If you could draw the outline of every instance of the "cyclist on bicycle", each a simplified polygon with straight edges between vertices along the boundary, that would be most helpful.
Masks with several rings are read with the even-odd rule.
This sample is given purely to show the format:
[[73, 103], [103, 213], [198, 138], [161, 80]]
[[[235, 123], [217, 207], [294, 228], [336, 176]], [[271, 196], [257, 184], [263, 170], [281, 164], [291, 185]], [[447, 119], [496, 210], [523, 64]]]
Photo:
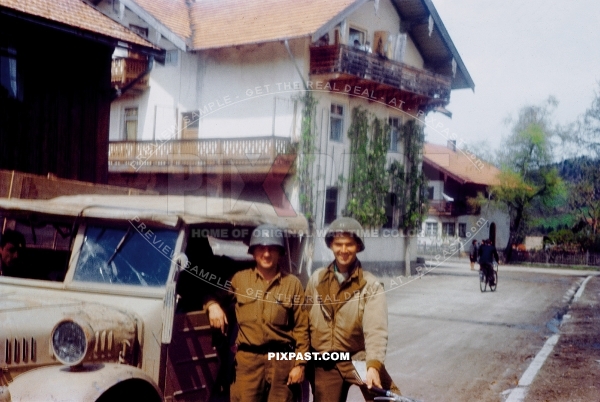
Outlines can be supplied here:
[[491, 239], [485, 239], [479, 249], [479, 260], [480, 268], [484, 273], [489, 282], [490, 286], [495, 286], [494, 277], [492, 273], [494, 260], [499, 264], [499, 257], [496, 248], [492, 244]]

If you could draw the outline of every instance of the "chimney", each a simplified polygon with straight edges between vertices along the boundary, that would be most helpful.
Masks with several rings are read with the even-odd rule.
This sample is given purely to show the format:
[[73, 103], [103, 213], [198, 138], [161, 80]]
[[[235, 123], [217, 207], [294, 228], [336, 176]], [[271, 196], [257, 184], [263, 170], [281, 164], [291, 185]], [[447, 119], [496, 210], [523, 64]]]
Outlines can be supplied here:
[[451, 150], [455, 152], [456, 152], [456, 140], [448, 140], [447, 143], [447, 147]]

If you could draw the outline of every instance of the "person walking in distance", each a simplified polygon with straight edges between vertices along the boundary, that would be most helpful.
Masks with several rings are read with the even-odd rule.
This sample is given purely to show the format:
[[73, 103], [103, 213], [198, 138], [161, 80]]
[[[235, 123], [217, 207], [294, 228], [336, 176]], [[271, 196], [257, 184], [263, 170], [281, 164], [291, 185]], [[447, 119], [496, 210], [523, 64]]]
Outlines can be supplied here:
[[471, 270], [475, 270], [475, 264], [478, 260], [478, 252], [479, 248], [477, 242], [477, 240], [473, 239], [471, 246], [469, 255], [470, 261], [470, 266]]
[[332, 361], [318, 358], [311, 360], [312, 369], [310, 378], [315, 402], [339, 402], [346, 401], [350, 386], [354, 384], [359, 386], [366, 401], [372, 401], [376, 395], [369, 391], [373, 387], [385, 388], [399, 394], [399, 390], [395, 385], [384, 367], [388, 336], [387, 325], [387, 305], [383, 286], [373, 274], [364, 270], [356, 255], [365, 249], [362, 237], [363, 229], [357, 221], [351, 218], [338, 218], [330, 225], [325, 238], [326, 245], [332, 250], [335, 259], [328, 266], [316, 270], [309, 279], [306, 291], [306, 305], [309, 312], [311, 348], [322, 356], [327, 353], [331, 356], [333, 352], [346, 352], [356, 360], [361, 357], [366, 360], [366, 378], [360, 378], [351, 360]]

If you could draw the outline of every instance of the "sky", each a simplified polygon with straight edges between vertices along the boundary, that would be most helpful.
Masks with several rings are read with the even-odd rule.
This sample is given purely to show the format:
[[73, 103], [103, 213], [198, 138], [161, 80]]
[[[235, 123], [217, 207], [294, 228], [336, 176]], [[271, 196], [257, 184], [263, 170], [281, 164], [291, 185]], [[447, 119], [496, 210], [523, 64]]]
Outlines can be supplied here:
[[486, 139], [492, 149], [499, 149], [502, 136], [508, 135], [511, 128], [504, 123], [507, 117], [516, 116], [521, 106], [543, 103], [551, 94], [560, 102], [553, 115], [556, 123], [564, 124], [575, 121], [591, 104], [600, 82], [600, 0], [432, 0], [463, 61], [475, 84], [475, 92], [468, 89], [452, 91], [450, 103], [446, 108], [453, 113], [452, 120], [438, 113], [430, 113], [431, 122], [426, 129], [426, 141], [445, 144], [447, 139], [436, 132], [433, 121], [440, 131], [446, 130], [467, 144], [476, 144]]

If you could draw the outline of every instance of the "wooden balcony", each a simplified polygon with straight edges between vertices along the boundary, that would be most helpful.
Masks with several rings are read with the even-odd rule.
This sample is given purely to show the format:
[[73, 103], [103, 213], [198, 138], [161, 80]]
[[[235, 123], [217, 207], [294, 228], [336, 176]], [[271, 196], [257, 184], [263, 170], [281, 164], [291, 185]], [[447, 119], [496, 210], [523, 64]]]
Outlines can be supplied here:
[[429, 200], [429, 209], [428, 214], [432, 216], [453, 216], [453, 202], [442, 200]]
[[170, 173], [224, 173], [226, 169], [232, 168], [239, 173], [246, 173], [250, 174], [270, 172], [274, 173], [287, 174], [290, 170], [296, 155], [295, 147], [288, 138], [272, 137], [233, 138], [185, 140], [145, 141], [127, 141], [109, 142], [109, 172]]
[[148, 61], [144, 59], [132, 58], [116, 58], [112, 60], [111, 73], [111, 86], [121, 90], [133, 83], [127, 90], [132, 94], [138, 94], [149, 87], [149, 79], [146, 73], [148, 66]]
[[428, 214], [432, 216], [455, 216], [453, 217], [464, 215], [479, 215], [481, 212], [481, 208], [478, 206], [470, 205], [464, 201], [456, 201], [434, 200], [429, 200], [429, 209]]
[[[416, 107], [421, 105], [444, 106], [449, 102], [451, 87], [451, 77], [416, 68], [393, 60], [346, 45], [330, 45], [328, 46], [314, 46], [310, 48], [310, 74], [318, 80], [329, 81], [333, 91], [363, 96], [363, 89], [368, 89], [368, 99], [386, 102], [393, 98], [404, 101], [407, 105]], [[357, 92], [356, 87], [361, 87]]]

